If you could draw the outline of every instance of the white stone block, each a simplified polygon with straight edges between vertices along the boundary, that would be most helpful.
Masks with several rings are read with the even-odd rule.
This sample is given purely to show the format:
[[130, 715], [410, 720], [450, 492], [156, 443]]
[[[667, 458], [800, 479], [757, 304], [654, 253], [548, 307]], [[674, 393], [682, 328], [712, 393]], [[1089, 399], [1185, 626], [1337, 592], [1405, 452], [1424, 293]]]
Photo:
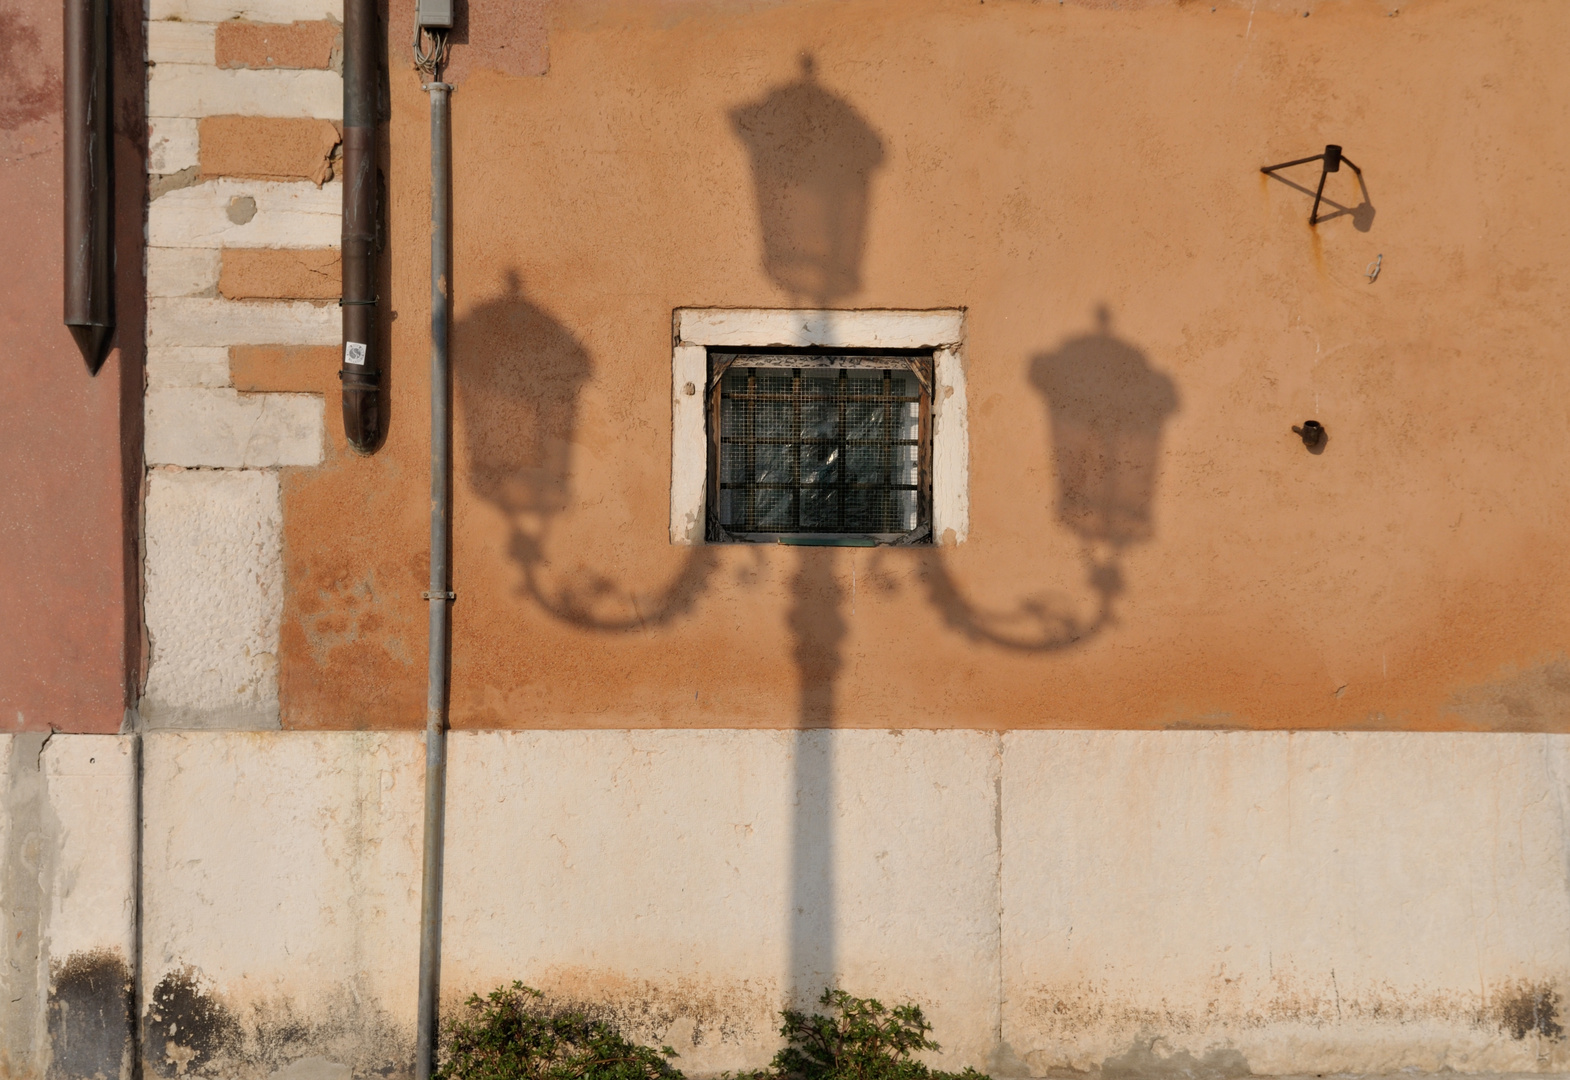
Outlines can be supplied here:
[[155, 20], [146, 23], [146, 41], [147, 59], [154, 64], [172, 63], [176, 64], [215, 65], [215, 29], [213, 25], [187, 21]]
[[202, 64], [163, 64], [150, 68], [148, 79], [148, 116], [153, 117], [199, 117], [219, 115], [342, 119], [342, 76], [330, 70], [254, 69], [222, 69]]
[[135, 773], [134, 744], [129, 736], [105, 735], [55, 734], [44, 749], [43, 758], [51, 804], [58, 824], [60, 839], [49, 929], [50, 953], [59, 961], [108, 947], [129, 960], [135, 918], [133, 884], [136, 826], [133, 813]]
[[1570, 976], [1570, 905], [1565, 854], [1570, 848], [1570, 737], [1541, 735], [1328, 733], [1014, 732], [1003, 737], [1003, 1039], [1037, 1076], [1049, 1070], [1227, 1069], [1265, 1075], [1290, 1073], [1502, 1072], [1565, 1069], [1563, 1043], [1513, 1030], [1509, 1009], [1531, 1017], [1534, 998]]
[[10, 1076], [29, 1076], [63, 1076], [118, 1076], [129, 1039], [112, 1033], [129, 1029], [120, 985], [128, 978], [135, 951], [134, 873], [136, 845], [134, 741], [127, 737], [104, 735], [30, 733], [0, 736], [0, 923], [6, 963], [0, 964], [0, 1024]]
[[218, 179], [168, 192], [149, 205], [147, 230], [148, 244], [157, 247], [337, 247], [341, 237], [342, 183], [328, 183], [319, 188], [309, 182], [296, 183]]
[[335, 345], [341, 338], [341, 316], [337, 307], [306, 302], [258, 302], [199, 298], [155, 298], [148, 301], [148, 346], [226, 346], [236, 344]]
[[146, 250], [146, 288], [148, 297], [214, 296], [219, 276], [221, 252], [218, 248], [178, 248], [150, 247]]
[[148, 18], [154, 20], [176, 19], [191, 22], [221, 22], [233, 19], [281, 23], [302, 20], [334, 19], [342, 22], [342, 0], [148, 0]]
[[149, 148], [148, 171], [154, 175], [168, 175], [199, 166], [199, 142], [198, 125], [196, 119], [165, 117], [149, 119]]
[[147, 389], [159, 389], [171, 387], [226, 387], [230, 385], [230, 375], [228, 349], [217, 347], [159, 347], [147, 349], [146, 360]]
[[253, 470], [152, 470], [145, 503], [145, 616], [151, 650], [146, 689], [139, 709], [151, 727], [276, 728], [278, 721], [276, 658], [283, 593], [279, 483], [276, 472]]
[[[219, 733], [157, 732], [146, 738], [146, 987], [189, 964], [233, 1006], [256, 1005], [277, 1016], [286, 1002], [296, 1007], [295, 1016], [334, 1022], [338, 995], [351, 988], [368, 1018], [390, 1014], [412, 1027], [417, 962], [424, 751], [418, 733], [276, 733], [261, 737]], [[398, 1047], [367, 1047], [397, 1058]], [[353, 1027], [373, 1041], [373, 1024]], [[448, 813], [461, 814], [467, 802], [455, 801]], [[293, 1047], [300, 1056], [316, 1048]]]
[[230, 389], [168, 388], [150, 391], [145, 398], [145, 455], [148, 465], [170, 464], [191, 467], [252, 468], [317, 465], [322, 460], [324, 403], [320, 395], [271, 393], [242, 394]]

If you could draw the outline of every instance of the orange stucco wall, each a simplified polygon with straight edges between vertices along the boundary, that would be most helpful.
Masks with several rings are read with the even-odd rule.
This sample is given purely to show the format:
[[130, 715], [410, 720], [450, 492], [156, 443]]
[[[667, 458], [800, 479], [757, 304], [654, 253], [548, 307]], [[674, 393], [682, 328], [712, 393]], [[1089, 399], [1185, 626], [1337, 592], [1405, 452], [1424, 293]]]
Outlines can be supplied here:
[[143, 303], [141, 299], [145, 124], [143, 117], [141, 5], [116, 1], [114, 50], [118, 329], [116, 346], [96, 376], [91, 376], [63, 321], [62, 126], [62, 6], [0, 1], [0, 203], [7, 243], [0, 265], [0, 623], [0, 731], [116, 732], [133, 700], [141, 653], [136, 508], [140, 484]]
[[[1566, 253], [1570, 8], [1557, 0], [1226, 4], [1085, 5], [998, 0], [568, 4], [550, 14], [546, 75], [499, 74], [471, 62], [454, 97], [456, 505], [454, 726], [1219, 727], [1570, 730], [1569, 477], [1565, 360]], [[668, 541], [671, 310], [680, 306], [790, 307], [967, 308], [971, 527], [965, 544], [922, 551], [672, 546]], [[425, 668], [428, 222], [427, 103], [403, 58], [407, 13], [393, 5], [390, 150], [391, 439], [370, 459], [337, 451], [322, 468], [291, 470], [285, 485], [286, 606], [280, 662], [286, 727], [407, 726], [422, 722]], [[1259, 166], [1313, 153], [1333, 140], [1364, 170], [1331, 175], [1325, 194], [1348, 211], [1308, 227], [1314, 166], [1266, 179]], [[1313, 416], [1329, 428], [1324, 453], [1309, 454], [1290, 428]], [[1076, 467], [1110, 444], [1122, 473], [1109, 484]]]

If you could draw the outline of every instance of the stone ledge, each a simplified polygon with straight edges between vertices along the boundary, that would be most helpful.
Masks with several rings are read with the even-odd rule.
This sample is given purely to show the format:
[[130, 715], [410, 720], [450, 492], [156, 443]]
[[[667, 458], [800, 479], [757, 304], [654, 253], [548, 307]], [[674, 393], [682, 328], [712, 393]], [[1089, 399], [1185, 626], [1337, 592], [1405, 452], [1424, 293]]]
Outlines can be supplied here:
[[173, 63], [213, 65], [215, 57], [215, 27], [209, 24], [178, 21], [154, 21], [148, 23], [146, 51], [148, 62], [155, 64]]
[[243, 394], [228, 388], [167, 387], [148, 391], [145, 401], [145, 459], [150, 466], [169, 464], [187, 467], [254, 468], [318, 465], [323, 457], [324, 399], [310, 394]]
[[179, 20], [189, 22], [219, 23], [234, 19], [281, 23], [303, 20], [330, 19], [343, 20], [342, 0], [149, 0], [148, 15], [149, 20]]
[[149, 298], [186, 297], [211, 297], [215, 295], [219, 276], [220, 250], [215, 248], [179, 248], [147, 247], [146, 252], [146, 293]]
[[177, 387], [223, 388], [231, 385], [229, 350], [219, 347], [176, 347], [148, 348], [146, 359], [146, 371], [148, 390]]
[[341, 341], [341, 315], [338, 307], [304, 302], [255, 302], [190, 297], [149, 299], [147, 346], [194, 346], [225, 347], [236, 344], [331, 345]]
[[199, 117], [224, 114], [282, 117], [298, 117], [340, 120], [342, 116], [342, 77], [331, 71], [220, 69], [206, 65], [164, 63], [150, 68], [148, 80], [148, 117]]
[[155, 247], [287, 247], [316, 248], [337, 247], [341, 238], [341, 186], [334, 184], [320, 187], [308, 182], [287, 183], [265, 180], [215, 179], [167, 192], [148, 206], [147, 243]]

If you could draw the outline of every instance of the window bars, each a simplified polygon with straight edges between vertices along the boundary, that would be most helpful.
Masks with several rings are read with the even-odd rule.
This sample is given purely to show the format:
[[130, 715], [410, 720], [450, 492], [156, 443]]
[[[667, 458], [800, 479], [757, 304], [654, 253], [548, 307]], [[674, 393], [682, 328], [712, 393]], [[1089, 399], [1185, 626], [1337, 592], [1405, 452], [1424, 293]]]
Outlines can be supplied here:
[[930, 355], [834, 353], [822, 354], [710, 353], [708, 540], [844, 546], [925, 543], [931, 541], [931, 408], [932, 362]]

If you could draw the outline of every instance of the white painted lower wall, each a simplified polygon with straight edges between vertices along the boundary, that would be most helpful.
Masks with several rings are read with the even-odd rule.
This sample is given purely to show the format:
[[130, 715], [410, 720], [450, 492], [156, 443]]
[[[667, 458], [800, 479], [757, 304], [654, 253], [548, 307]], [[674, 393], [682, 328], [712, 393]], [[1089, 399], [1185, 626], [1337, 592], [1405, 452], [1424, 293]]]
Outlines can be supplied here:
[[[459, 733], [451, 735], [442, 981], [446, 1005], [513, 979], [607, 1011], [642, 1038], [675, 1046], [684, 1070], [699, 1075], [763, 1064], [776, 1048], [777, 1008], [835, 984], [859, 994], [920, 1002], [935, 1025], [943, 1068], [975, 1065], [1004, 1077], [1093, 1070], [1110, 1077], [1421, 1071], [1542, 1072], [1566, 1069], [1562, 998], [1570, 976], [1570, 824], [1565, 820], [1570, 737], [1544, 735], [857, 731], [709, 731]], [[404, 1074], [412, 1054], [423, 754], [418, 734], [155, 731], [144, 736], [142, 983], [149, 1074], [320, 1080]], [[44, 750], [47, 788], [19, 764], [39, 740], [5, 739], [4, 882], [35, 880], [16, 825], [36, 832], [50, 870], [37, 879], [49, 910], [93, 911], [85, 923], [55, 914], [37, 936], [48, 966], [79, 950], [127, 948], [132, 793], [128, 739], [56, 735]], [[64, 779], [92, 740], [118, 754], [114, 782]], [[64, 824], [55, 830], [24, 807], [47, 804]], [[11, 967], [6, 989], [29, 984]]]
[[131, 1046], [126, 1016], [135, 943], [135, 740], [122, 736], [21, 734], [0, 736], [0, 771], [5, 787], [0, 793], [0, 1076], [9, 1078], [118, 1076], [130, 1074]]

